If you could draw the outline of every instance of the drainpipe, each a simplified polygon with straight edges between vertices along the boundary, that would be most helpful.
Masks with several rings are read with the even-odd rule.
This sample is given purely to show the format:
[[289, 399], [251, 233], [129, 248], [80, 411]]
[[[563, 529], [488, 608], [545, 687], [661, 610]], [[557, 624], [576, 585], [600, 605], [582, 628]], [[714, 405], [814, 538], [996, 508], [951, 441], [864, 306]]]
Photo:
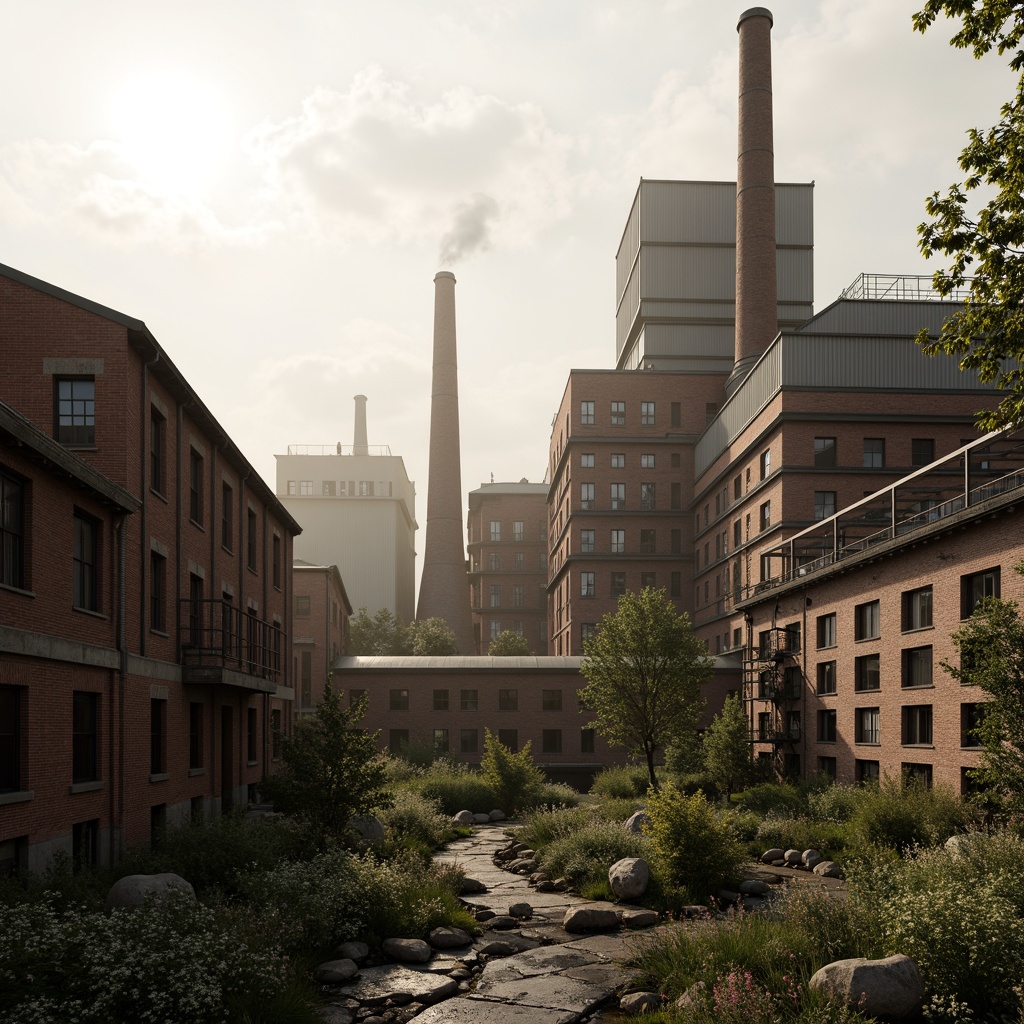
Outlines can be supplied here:
[[[111, 744], [110, 816], [111, 822], [111, 861], [119, 860], [120, 851], [123, 847], [123, 784], [125, 768], [125, 716], [124, 711], [128, 666], [128, 654], [126, 644], [126, 627], [125, 518], [123, 514], [117, 518], [115, 529], [117, 556], [117, 610], [116, 641], [118, 653], [117, 690], [117, 772], [113, 771], [114, 750]], [[114, 736], [114, 700], [112, 694], [110, 717], [111, 738]], [[113, 848], [113, 835], [115, 829], [119, 838], [117, 856]]]
[[140, 526], [141, 547], [140, 554], [140, 578], [142, 582], [139, 598], [140, 629], [139, 642], [139, 652], [142, 657], [146, 656], [148, 574], [147, 513], [148, 503], [147, 496], [147, 437], [151, 443], [151, 432], [147, 430], [147, 407], [151, 404], [147, 401], [148, 391], [148, 375], [150, 367], [155, 366], [161, 356], [158, 348], [154, 357], [150, 362], [143, 361], [141, 378], [142, 398], [140, 417], [140, 493], [142, 500]]

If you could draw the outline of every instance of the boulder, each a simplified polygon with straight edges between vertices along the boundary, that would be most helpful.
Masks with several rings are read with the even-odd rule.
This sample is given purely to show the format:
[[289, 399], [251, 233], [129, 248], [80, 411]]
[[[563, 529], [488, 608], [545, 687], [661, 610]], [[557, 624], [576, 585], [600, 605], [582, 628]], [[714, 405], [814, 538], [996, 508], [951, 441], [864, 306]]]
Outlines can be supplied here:
[[625, 822], [624, 827], [629, 831], [636, 834], [642, 834], [645, 825], [649, 824], [650, 818], [646, 811], [642, 810], [638, 810], [631, 815]]
[[650, 872], [647, 862], [641, 858], [625, 858], [618, 861], [609, 868], [608, 874], [609, 886], [617, 899], [631, 901], [639, 898], [646, 891], [650, 878]]
[[390, 938], [383, 941], [382, 948], [385, 954], [397, 961], [403, 963], [425, 963], [430, 960], [432, 953], [430, 945], [421, 939], [397, 938]]
[[814, 866], [813, 871], [816, 875], [831, 878], [842, 878], [842, 872], [839, 866], [835, 862], [823, 860]]
[[328, 1005], [323, 1007], [319, 1008], [318, 1013], [323, 1024], [352, 1024], [355, 1018], [354, 1011], [346, 1007], [335, 1005]]
[[453, 816], [453, 820], [456, 824], [465, 825], [472, 825], [475, 821], [475, 817], [472, 811], [466, 810], [462, 810]]
[[471, 877], [465, 877], [460, 884], [460, 895], [470, 895], [487, 891], [487, 886], [479, 880]]
[[783, 858], [786, 864], [791, 867], [799, 866], [802, 862], [802, 852], [794, 849], [790, 849], [785, 851]]
[[565, 931], [572, 933], [581, 933], [611, 929], [619, 926], [619, 918], [615, 911], [586, 907], [576, 907], [567, 910], [563, 920], [563, 927]]
[[488, 920], [487, 925], [487, 929], [502, 930], [511, 930], [519, 926], [519, 921], [515, 918], [508, 915], [497, 915]]
[[502, 958], [512, 956], [520, 952], [516, 945], [502, 940], [492, 940], [479, 948], [478, 952], [483, 955], [494, 958]]
[[489, 814], [480, 812], [473, 815], [474, 823], [479, 824], [486, 824], [490, 822], [490, 818]]
[[494, 809], [489, 814], [489, 819], [492, 821], [501, 821], [506, 819], [506, 815], [505, 812], [499, 809]]
[[807, 868], [812, 869], [824, 859], [820, 852], [814, 849], [804, 850], [801, 856], [801, 861]]
[[358, 972], [358, 967], [350, 958], [333, 960], [320, 964], [316, 971], [316, 980], [322, 984], [344, 984], [353, 978]]
[[740, 894], [748, 896], [763, 896], [768, 894], [771, 890], [770, 886], [765, 882], [759, 879], [749, 879], [742, 882], [740, 886]]
[[334, 952], [335, 958], [359, 961], [366, 959], [369, 955], [369, 946], [362, 942], [353, 941], [343, 943], [338, 946]]
[[827, 965], [815, 973], [810, 980], [808, 987], [868, 1016], [899, 1020], [917, 1016], [924, 996], [924, 985], [916, 962], [905, 955], [898, 954], [881, 960], [858, 958], [837, 961]]
[[658, 921], [658, 915], [656, 911], [645, 909], [625, 910], [622, 915], [622, 923], [624, 927], [633, 930], [645, 928], [654, 926]]
[[527, 919], [533, 916], [533, 908], [528, 902], [519, 902], [509, 906], [508, 911], [508, 916], [518, 919]]
[[456, 948], [469, 945], [472, 941], [470, 935], [462, 929], [451, 927], [439, 927], [432, 930], [428, 936], [429, 943], [433, 948], [442, 950]]
[[658, 992], [642, 991], [625, 994], [620, 1000], [619, 1006], [622, 1011], [633, 1014], [641, 1014], [659, 1009], [662, 1004], [661, 997]]
[[778, 848], [773, 848], [766, 851], [760, 858], [761, 862], [767, 864], [774, 864], [785, 859], [785, 851]]
[[349, 825], [359, 836], [361, 845], [365, 847], [374, 847], [383, 844], [385, 840], [385, 831], [383, 825], [375, 816], [360, 816], [351, 819]]
[[953, 856], [960, 856], [966, 853], [970, 841], [966, 835], [960, 834], [956, 834], [949, 837], [944, 845], [946, 850], [950, 852]]
[[159, 873], [155, 874], [139, 874], [124, 876], [115, 883], [108, 892], [103, 909], [108, 911], [117, 908], [132, 909], [143, 905], [148, 894], [153, 894], [155, 899], [162, 900], [171, 891], [181, 892], [194, 901], [195, 895], [193, 886], [175, 873]]

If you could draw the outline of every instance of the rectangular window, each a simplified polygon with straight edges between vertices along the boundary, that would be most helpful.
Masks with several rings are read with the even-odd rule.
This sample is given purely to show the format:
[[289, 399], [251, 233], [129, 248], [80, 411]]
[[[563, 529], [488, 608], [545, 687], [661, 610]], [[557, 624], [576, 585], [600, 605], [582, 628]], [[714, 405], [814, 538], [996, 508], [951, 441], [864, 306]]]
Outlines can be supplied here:
[[836, 508], [836, 491], [814, 491], [814, 518], [817, 520], [828, 518], [835, 514]]
[[594, 508], [595, 494], [595, 483], [581, 483], [580, 488], [580, 506], [582, 510], [588, 510]]
[[195, 770], [203, 768], [203, 704], [199, 702], [189, 702], [189, 770]]
[[518, 711], [518, 689], [498, 689], [498, 711]]
[[869, 707], [855, 709], [855, 743], [879, 744], [879, 707]]
[[98, 724], [99, 694], [74, 691], [72, 713], [73, 720], [72, 771], [72, 783], [82, 783], [98, 780]]
[[368, 706], [368, 690], [360, 688], [354, 688], [349, 690], [349, 708], [357, 705], [361, 702], [366, 701]]
[[0, 686], [0, 793], [15, 792], [22, 790], [21, 773], [21, 689], [11, 686]]
[[390, 729], [388, 742], [389, 752], [394, 755], [401, 756], [408, 750], [409, 744], [409, 729]]
[[150, 424], [150, 488], [160, 494], [165, 494], [166, 456], [166, 421], [164, 417], [155, 407], [151, 407]]
[[501, 608], [501, 586], [492, 584], [490, 587], [490, 607], [495, 608]]
[[201, 454], [194, 449], [190, 448], [189, 493], [189, 513], [191, 521], [201, 526], [203, 522], [203, 502], [204, 460]]
[[592, 453], [583, 453], [580, 457], [580, 464], [581, 468], [594, 468], [595, 464], [595, 455]]
[[581, 401], [580, 406], [580, 423], [583, 425], [593, 425], [595, 421], [595, 403], [592, 401]]
[[931, 686], [933, 681], [932, 668], [932, 646], [923, 646], [918, 648], [904, 649], [902, 653], [902, 687]]
[[595, 530], [589, 529], [582, 529], [580, 532], [580, 549], [581, 553], [592, 553], [595, 549]]
[[962, 703], [961, 708], [961, 746], [971, 748], [979, 747], [983, 744], [979, 732], [983, 720], [985, 705], [981, 703]]
[[561, 689], [544, 689], [542, 692], [542, 711], [561, 711], [563, 707]]
[[72, 447], [92, 447], [95, 443], [95, 383], [93, 379], [82, 379], [56, 379], [56, 437], [60, 444]]
[[856, 691], [865, 691], [878, 690], [880, 686], [880, 655], [872, 654], [855, 658], [855, 670], [854, 687]]
[[460, 710], [463, 712], [474, 712], [478, 710], [478, 691], [475, 689], [462, 689], [460, 692]]
[[610, 486], [610, 497], [611, 507], [613, 510], [625, 508], [625, 483], [612, 483]]
[[902, 708], [902, 745], [907, 746], [932, 744], [932, 705], [909, 705]]
[[625, 553], [625, 530], [614, 529], [610, 531], [610, 551], [613, 553]]
[[[656, 589], [656, 572], [650, 571], [642, 571], [640, 574], [640, 584], [641, 590], [646, 589]], [[717, 588], [717, 576], [716, 578], [716, 590]]]
[[310, 613], [310, 596], [296, 596], [295, 601], [295, 613], [297, 617], [307, 617]]
[[520, 543], [524, 540], [524, 521], [513, 521], [513, 541]]
[[580, 752], [592, 754], [595, 752], [595, 730], [592, 728], [583, 728], [580, 732]]
[[525, 555], [521, 552], [514, 552], [514, 571], [520, 572], [525, 570]]
[[[280, 708], [271, 709], [271, 754], [273, 762], [279, 760], [281, 755], [282, 725], [282, 712]], [[355, 697], [356, 691], [350, 691], [350, 706]]]
[[307, 496], [312, 496], [313, 492], [313, 480], [302, 480], [300, 483], [300, 495]]
[[21, 480], [0, 472], [0, 584], [23, 589], [25, 585], [24, 564], [25, 536], [25, 497], [24, 486]]
[[623, 596], [626, 592], [626, 576], [625, 572], [611, 572], [611, 582], [610, 597], [615, 598]]
[[932, 627], [932, 606], [933, 590], [931, 586], [921, 588], [905, 592], [902, 596], [902, 611], [903, 615], [902, 628], [904, 632]]
[[642, 482], [640, 485], [640, 501], [641, 509], [647, 511], [652, 511], [656, 509], [656, 485], [652, 482]]
[[272, 569], [272, 585], [279, 590], [281, 587], [281, 539], [279, 535], [275, 533], [272, 536], [272, 547], [271, 551]]
[[761, 453], [759, 459], [760, 479], [763, 480], [770, 475], [771, 469], [771, 450], [769, 449]]
[[489, 555], [488, 565], [490, 571], [500, 571], [500, 554], [497, 552], [491, 552]]
[[246, 708], [247, 762], [254, 765], [258, 760], [258, 743], [257, 710], [254, 706]]
[[448, 689], [433, 689], [433, 710], [445, 712], [449, 710], [449, 693]]
[[932, 765], [916, 763], [902, 763], [902, 777], [904, 785], [919, 785], [928, 790], [932, 787], [933, 776]]
[[1000, 567], [996, 567], [961, 577], [961, 618], [965, 619], [971, 617], [981, 601], [987, 598], [1000, 598]]
[[935, 459], [935, 444], [933, 439], [915, 438], [911, 440], [911, 464], [916, 467], [924, 466], [930, 464]]
[[229, 552], [233, 550], [233, 489], [229, 483], [222, 482], [221, 546]]
[[817, 693], [820, 695], [836, 694], [836, 661], [828, 661], [817, 664]]
[[641, 529], [640, 534], [640, 554], [654, 554], [656, 550], [656, 531], [653, 529]]
[[759, 742], [771, 742], [773, 734], [772, 723], [772, 716], [770, 712], [758, 712], [757, 733], [757, 738]]
[[580, 596], [583, 598], [593, 598], [595, 595], [595, 572], [580, 572]]
[[478, 753], [478, 730], [474, 729], [460, 729], [460, 752], [464, 754]]
[[433, 749], [435, 754], [445, 756], [449, 751], [449, 730], [446, 728], [435, 728], [433, 731]]
[[675, 571], [670, 574], [670, 597], [677, 598], [681, 596], [681, 573]]
[[678, 482], [672, 482], [670, 486], [670, 508], [677, 511], [681, 509], [681, 484]]
[[390, 689], [389, 694], [389, 709], [392, 711], [405, 711], [409, 710], [409, 689]]
[[611, 468], [625, 468], [625, 454], [617, 453], [613, 453], [610, 457], [610, 464]]
[[99, 524], [94, 520], [76, 512], [73, 518], [74, 537], [73, 556], [73, 606], [80, 609], [99, 611], [99, 589], [97, 576], [99, 560], [98, 542]]
[[625, 425], [625, 401], [612, 401], [610, 409], [610, 425], [617, 426]]
[[837, 775], [837, 760], [835, 757], [819, 756], [817, 760], [818, 762], [818, 771], [821, 776], [835, 782]]
[[337, 496], [337, 488], [335, 480], [324, 480], [322, 483], [322, 496]]
[[865, 760], [857, 759], [855, 762], [855, 781], [859, 784], [877, 783], [880, 777], [879, 762], [874, 760]]
[[835, 709], [826, 709], [817, 711], [817, 738], [819, 742], [836, 742], [836, 727], [837, 713]]
[[771, 523], [771, 503], [768, 501], [761, 504], [759, 514], [759, 528], [761, 532], [768, 529]]
[[305, 708], [310, 708], [314, 706], [312, 694], [312, 651], [305, 650], [301, 652], [300, 659], [300, 707]]
[[596, 625], [593, 623], [585, 622], [581, 624], [581, 640], [585, 642], [596, 635]]
[[655, 402], [641, 402], [641, 425], [655, 425]]
[[880, 602], [876, 600], [855, 606], [855, 640], [877, 639], [880, 635]]
[[500, 542], [501, 538], [501, 525], [500, 521], [491, 521], [489, 525], [490, 531], [490, 542]]
[[99, 818], [72, 824], [72, 872], [78, 873], [85, 869], [97, 866], [99, 857]]
[[865, 438], [863, 442], [863, 466], [866, 468], [883, 468], [885, 464], [885, 442], [883, 438]]
[[501, 744], [513, 752], [518, 752], [518, 732], [514, 729], [498, 729], [498, 739]]
[[544, 729], [542, 732], [542, 753], [553, 753], [557, 754], [562, 752], [562, 730], [558, 729]]
[[250, 508], [247, 517], [247, 565], [249, 569], [255, 571], [257, 567], [256, 546], [257, 520], [256, 512]]
[[166, 629], [166, 559], [157, 552], [151, 552], [150, 557], [150, 629], [163, 633]]
[[814, 468], [831, 468], [837, 465], [837, 452], [836, 439], [832, 437], [815, 437], [814, 442]]
[[673, 554], [682, 554], [682, 545], [681, 530], [677, 529], [672, 529], [670, 532], [670, 552]]
[[640, 459], [641, 468], [650, 469], [655, 469], [655, 454], [641, 454]]

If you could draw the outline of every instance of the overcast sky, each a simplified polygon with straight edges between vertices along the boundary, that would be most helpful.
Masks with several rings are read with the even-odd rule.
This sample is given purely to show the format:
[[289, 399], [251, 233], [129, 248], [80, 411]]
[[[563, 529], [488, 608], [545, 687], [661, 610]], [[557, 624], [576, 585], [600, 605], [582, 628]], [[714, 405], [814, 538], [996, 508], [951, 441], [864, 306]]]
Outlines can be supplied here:
[[[542, 479], [550, 426], [570, 368], [614, 364], [614, 255], [639, 178], [734, 179], [736, 162], [737, 17], [750, 4], [708, 0], [221, 0], [33, 0], [1, 0], [0, 88], [7, 98], [0, 124], [0, 261], [143, 320], [259, 472], [273, 485], [276, 454], [291, 444], [352, 443], [353, 395], [367, 394], [369, 443], [390, 445], [416, 482], [421, 554], [426, 505], [433, 278], [439, 268], [456, 273], [464, 490], [488, 480]], [[775, 0], [773, 33], [776, 176], [779, 181], [815, 181], [815, 309], [825, 308], [858, 273], [931, 273], [915, 249], [924, 196], [953, 182], [967, 127], [993, 125], [1016, 80], [996, 55], [979, 62], [947, 45], [953, 29], [941, 23], [923, 37], [910, 29], [917, 3], [904, 0]]]

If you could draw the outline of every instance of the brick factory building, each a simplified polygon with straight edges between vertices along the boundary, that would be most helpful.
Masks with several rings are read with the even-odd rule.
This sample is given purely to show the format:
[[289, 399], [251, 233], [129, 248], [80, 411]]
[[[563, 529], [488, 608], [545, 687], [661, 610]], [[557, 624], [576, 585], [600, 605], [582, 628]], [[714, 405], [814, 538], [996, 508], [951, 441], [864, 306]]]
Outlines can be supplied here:
[[82, 862], [111, 862], [127, 847], [148, 843], [162, 827], [220, 813], [254, 798], [261, 778], [271, 768], [273, 727], [291, 728], [291, 544], [299, 528], [197, 396], [143, 322], [6, 267], [0, 267], [0, 704], [0, 863], [40, 870], [58, 850]]
[[293, 677], [295, 681], [295, 712], [297, 716], [312, 715], [323, 696], [325, 684], [332, 671], [335, 660], [347, 650], [349, 635], [349, 622], [353, 611], [338, 566], [318, 566], [296, 559], [293, 565], [292, 576], [294, 598]]

